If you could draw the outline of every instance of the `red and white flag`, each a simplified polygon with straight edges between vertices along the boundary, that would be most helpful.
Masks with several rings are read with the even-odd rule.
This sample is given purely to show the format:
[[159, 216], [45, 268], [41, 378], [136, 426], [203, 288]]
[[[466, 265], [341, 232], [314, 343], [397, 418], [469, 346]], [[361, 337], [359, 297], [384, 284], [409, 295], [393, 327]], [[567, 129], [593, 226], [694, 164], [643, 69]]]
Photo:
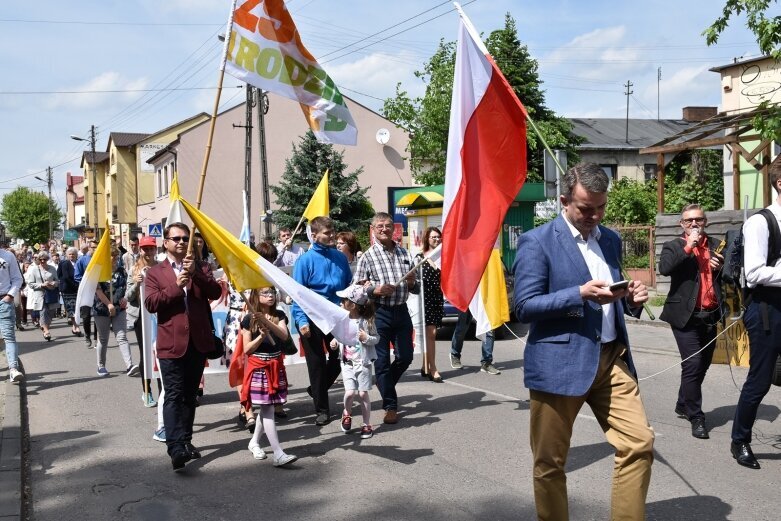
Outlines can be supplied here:
[[475, 295], [491, 256], [507, 210], [526, 180], [526, 111], [491, 57], [468, 18], [459, 8], [460, 23], [455, 65], [448, 145], [443, 208], [442, 277], [443, 292], [451, 303], [460, 310], [466, 310]]

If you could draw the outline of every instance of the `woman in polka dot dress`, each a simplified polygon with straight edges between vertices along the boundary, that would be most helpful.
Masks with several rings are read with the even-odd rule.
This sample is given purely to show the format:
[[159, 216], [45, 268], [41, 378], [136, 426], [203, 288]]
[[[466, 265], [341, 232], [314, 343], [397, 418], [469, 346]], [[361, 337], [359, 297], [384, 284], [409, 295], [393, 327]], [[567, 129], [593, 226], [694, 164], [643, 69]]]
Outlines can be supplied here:
[[[441, 268], [431, 261], [426, 261], [421, 265], [424, 297], [425, 331], [425, 341], [426, 353], [421, 370], [421, 376], [439, 384], [443, 380], [436, 367], [435, 348], [436, 331], [442, 324], [444, 301], [441, 286]], [[430, 227], [425, 230], [423, 244], [423, 252], [417, 256], [418, 261], [422, 260], [425, 255], [441, 244], [441, 233], [439, 229], [434, 227]]]

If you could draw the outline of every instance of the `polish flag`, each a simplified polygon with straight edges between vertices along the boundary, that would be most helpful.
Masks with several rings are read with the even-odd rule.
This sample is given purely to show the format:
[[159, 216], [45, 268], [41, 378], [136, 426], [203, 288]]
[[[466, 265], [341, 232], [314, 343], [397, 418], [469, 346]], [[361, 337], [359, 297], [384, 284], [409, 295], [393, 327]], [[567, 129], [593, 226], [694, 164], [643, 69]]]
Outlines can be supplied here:
[[442, 288], [447, 299], [460, 310], [466, 310], [472, 300], [485, 292], [478, 293], [478, 288], [485, 274], [507, 211], [526, 179], [526, 111], [491, 57], [466, 15], [459, 9], [460, 23], [455, 65], [448, 145], [443, 208], [442, 275]]

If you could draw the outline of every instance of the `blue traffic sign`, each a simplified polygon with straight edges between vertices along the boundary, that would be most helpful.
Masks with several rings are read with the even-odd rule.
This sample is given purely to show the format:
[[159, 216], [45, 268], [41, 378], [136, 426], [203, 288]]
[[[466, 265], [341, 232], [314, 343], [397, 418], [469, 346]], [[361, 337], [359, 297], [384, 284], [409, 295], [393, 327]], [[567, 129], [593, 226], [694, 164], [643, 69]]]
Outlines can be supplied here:
[[155, 223], [157, 224], [152, 224], [148, 225], [148, 235], [152, 237], [162, 237], [163, 233], [162, 232], [162, 227], [161, 223]]

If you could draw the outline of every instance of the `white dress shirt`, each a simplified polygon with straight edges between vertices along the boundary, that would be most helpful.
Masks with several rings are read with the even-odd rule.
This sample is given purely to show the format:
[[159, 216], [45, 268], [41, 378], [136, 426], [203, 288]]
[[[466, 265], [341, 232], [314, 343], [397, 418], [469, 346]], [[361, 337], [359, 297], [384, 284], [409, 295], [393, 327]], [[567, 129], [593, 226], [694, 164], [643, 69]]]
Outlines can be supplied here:
[[[774, 265], [766, 266], [769, 242], [769, 232], [765, 216], [755, 214], [750, 217], [743, 226], [744, 250], [744, 264], [746, 281], [748, 288], [753, 288], [759, 285], [774, 287], [781, 287], [781, 259], [775, 261]], [[767, 207], [775, 216], [777, 221], [781, 224], [781, 206], [777, 201]]]
[[[602, 231], [596, 226], [585, 241], [581, 234], [572, 224], [567, 217], [566, 212], [563, 212], [564, 218], [583, 257], [593, 280], [602, 280], [611, 285], [614, 281], [609, 266], [598, 243]], [[601, 343], [607, 343], [613, 341], [617, 338], [615, 322], [616, 316], [616, 308], [615, 303], [602, 304], [602, 318]]]

